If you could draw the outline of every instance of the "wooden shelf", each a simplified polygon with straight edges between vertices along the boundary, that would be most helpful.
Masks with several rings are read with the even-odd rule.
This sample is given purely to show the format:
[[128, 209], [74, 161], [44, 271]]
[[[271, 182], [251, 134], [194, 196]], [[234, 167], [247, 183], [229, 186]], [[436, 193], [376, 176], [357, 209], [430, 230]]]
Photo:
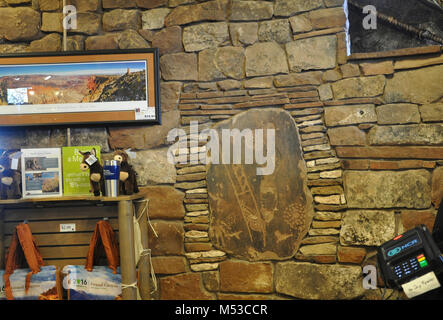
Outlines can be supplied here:
[[[45, 258], [48, 258], [48, 263], [69, 264], [85, 263], [82, 257], [86, 255], [92, 231], [98, 217], [109, 217], [110, 213], [113, 219], [118, 218], [110, 223], [118, 228], [120, 260], [122, 283], [127, 285], [137, 282], [137, 275], [135, 261], [134, 226], [134, 213], [138, 220], [142, 237], [141, 241], [144, 248], [148, 248], [148, 237], [147, 212], [141, 205], [137, 210], [133, 202], [137, 200], [146, 198], [148, 194], [146, 190], [141, 189], [138, 193], [131, 195], [124, 195], [116, 197], [109, 197], [88, 195], [80, 196], [45, 197], [4, 200], [0, 200], [0, 269], [4, 263], [4, 254], [7, 244], [11, 237], [11, 229], [20, 220], [25, 217], [32, 216], [30, 223], [38, 226], [35, 238], [43, 244], [41, 248]], [[140, 279], [140, 294], [144, 300], [150, 300], [150, 288], [149, 284], [150, 268], [148, 256], [144, 255], [139, 261]], [[79, 226], [79, 231], [64, 233], [56, 232], [59, 223], [74, 222]], [[137, 293], [136, 288], [129, 286], [122, 289], [122, 296], [124, 300], [137, 300]], [[95, 206], [100, 202], [105, 202], [110, 205]], [[81, 218], [75, 222], [79, 211]], [[91, 206], [93, 209], [86, 209], [82, 206]], [[39, 215], [42, 219], [38, 220]]]
[[116, 197], [96, 196], [91, 195], [77, 196], [48, 197], [25, 198], [17, 199], [0, 200], [0, 206], [5, 205], [22, 204], [26, 203], [47, 202], [52, 202], [75, 201], [87, 201], [110, 202], [129, 201], [138, 199], [143, 198], [147, 195], [142, 191], [132, 195], [125, 195]]

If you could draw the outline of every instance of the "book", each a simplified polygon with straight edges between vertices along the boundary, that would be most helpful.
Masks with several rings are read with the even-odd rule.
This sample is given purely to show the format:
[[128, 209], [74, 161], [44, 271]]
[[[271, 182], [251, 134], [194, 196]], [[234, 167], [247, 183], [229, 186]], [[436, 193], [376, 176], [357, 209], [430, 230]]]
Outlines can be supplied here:
[[64, 195], [70, 196], [77, 195], [90, 195], [90, 188], [89, 171], [80, 171], [80, 165], [83, 158], [79, 151], [84, 152], [92, 150], [92, 148], [95, 148], [97, 153], [97, 158], [100, 159], [100, 146], [76, 146], [72, 147], [62, 147], [63, 181], [63, 189]]
[[22, 180], [23, 198], [44, 197], [54, 197], [61, 196], [63, 191], [62, 182], [62, 173], [61, 152], [61, 148], [32, 148], [28, 149], [21, 149], [22, 155], [21, 160]]

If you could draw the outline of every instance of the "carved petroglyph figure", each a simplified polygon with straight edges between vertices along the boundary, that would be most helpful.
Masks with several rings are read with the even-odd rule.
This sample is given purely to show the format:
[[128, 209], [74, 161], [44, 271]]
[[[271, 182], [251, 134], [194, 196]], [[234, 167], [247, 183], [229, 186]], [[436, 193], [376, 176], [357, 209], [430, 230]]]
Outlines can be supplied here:
[[[264, 175], [257, 175], [258, 163], [226, 164], [209, 164], [207, 179], [208, 185], [208, 197], [210, 206], [210, 224], [209, 235], [214, 246], [238, 258], [253, 261], [267, 259], [286, 259], [295, 255], [302, 239], [306, 235], [313, 216], [313, 208], [312, 197], [307, 187], [307, 171], [302, 155], [298, 133], [295, 123], [289, 113], [280, 109], [265, 109], [263, 110], [250, 110], [237, 115], [230, 119], [218, 123], [213, 127], [220, 132], [224, 129], [230, 129], [234, 127], [243, 130], [249, 128], [253, 131], [257, 129], [275, 128], [275, 157], [274, 162], [275, 168], [272, 174]], [[265, 144], [262, 149], [267, 149]]]

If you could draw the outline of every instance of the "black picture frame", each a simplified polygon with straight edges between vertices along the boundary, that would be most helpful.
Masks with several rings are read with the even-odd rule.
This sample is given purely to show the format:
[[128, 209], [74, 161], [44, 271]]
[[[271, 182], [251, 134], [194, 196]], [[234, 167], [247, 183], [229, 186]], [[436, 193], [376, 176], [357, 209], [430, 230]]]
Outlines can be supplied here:
[[104, 124], [108, 125], [119, 124], [161, 124], [159, 56], [158, 48], [141, 49], [74, 51], [42, 53], [7, 54], [0, 56], [0, 127], [35, 126], [63, 126]]

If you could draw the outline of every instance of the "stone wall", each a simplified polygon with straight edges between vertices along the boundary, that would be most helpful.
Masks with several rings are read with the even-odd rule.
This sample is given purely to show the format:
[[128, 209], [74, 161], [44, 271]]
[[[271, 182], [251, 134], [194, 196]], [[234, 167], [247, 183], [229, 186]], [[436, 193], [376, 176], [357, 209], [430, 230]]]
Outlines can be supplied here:
[[[443, 66], [441, 47], [432, 47], [411, 55], [380, 54], [374, 59], [355, 59], [346, 55], [345, 16], [341, 0], [285, 0], [263, 1], [221, 0], [202, 1], [188, 0], [72, 0], [78, 11], [78, 31], [69, 34], [69, 50], [114, 49], [156, 47], [160, 50], [162, 125], [149, 126], [72, 128], [71, 145], [100, 144], [106, 158], [114, 148], [133, 148], [138, 156], [132, 160], [138, 172], [138, 183], [147, 189], [150, 197], [150, 218], [154, 231], [149, 234], [158, 286], [154, 299], [378, 299], [377, 293], [362, 287], [362, 266], [375, 263], [375, 246], [422, 222], [431, 228], [442, 194], [443, 166], [443, 90], [441, 85]], [[166, 137], [170, 129], [179, 127], [185, 130], [188, 146], [175, 155], [189, 157], [206, 151], [205, 141], [199, 141], [188, 127], [192, 121], [198, 121], [200, 130], [211, 127], [250, 109], [259, 110], [266, 108], [278, 109], [290, 114], [299, 133], [300, 153], [305, 162], [306, 184], [312, 197], [313, 213], [312, 221], [295, 254], [285, 259], [262, 258], [254, 262], [223, 251], [213, 240], [211, 228], [214, 208], [209, 206], [207, 167], [201, 164], [170, 164], [166, 157], [169, 147]], [[1, 52], [61, 51], [61, 1], [2, 0], [0, 11]], [[50, 128], [0, 129], [0, 147], [42, 146], [66, 146], [66, 130]]]

